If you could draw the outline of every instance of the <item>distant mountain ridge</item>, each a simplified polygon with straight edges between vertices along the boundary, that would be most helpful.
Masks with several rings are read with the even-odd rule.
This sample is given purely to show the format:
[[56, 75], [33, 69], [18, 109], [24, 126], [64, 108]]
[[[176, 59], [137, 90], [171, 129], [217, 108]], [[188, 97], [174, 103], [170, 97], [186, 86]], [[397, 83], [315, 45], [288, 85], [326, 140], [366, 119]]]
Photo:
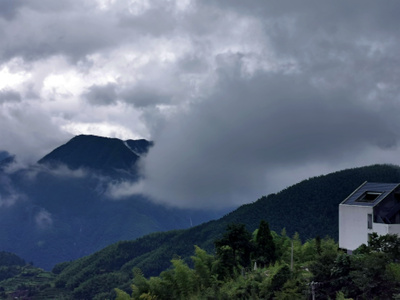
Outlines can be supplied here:
[[[14, 253], [26, 260], [46, 269], [51, 269], [56, 263], [73, 260], [92, 253], [120, 240], [131, 240], [152, 232], [186, 228], [221, 216], [224, 212], [206, 211], [198, 211], [166, 207], [152, 202], [142, 195], [134, 195], [122, 200], [116, 200], [109, 197], [107, 191], [110, 183], [133, 182], [139, 178], [137, 162], [152, 147], [152, 142], [144, 140], [132, 140], [124, 141], [113, 138], [107, 138], [88, 135], [79, 135], [57, 148], [39, 160], [38, 164], [12, 172], [5, 172], [0, 163], [0, 250]], [[3, 162], [12, 156], [4, 155]]]

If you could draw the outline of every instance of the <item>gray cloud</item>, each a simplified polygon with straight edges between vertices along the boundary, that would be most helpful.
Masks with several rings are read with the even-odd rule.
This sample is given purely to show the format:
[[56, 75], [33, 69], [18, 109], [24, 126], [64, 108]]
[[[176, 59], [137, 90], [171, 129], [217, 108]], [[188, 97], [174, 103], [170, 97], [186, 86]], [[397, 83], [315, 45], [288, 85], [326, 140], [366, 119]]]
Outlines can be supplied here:
[[21, 101], [21, 96], [17, 91], [9, 90], [11, 89], [6, 89], [4, 90], [0, 90], [0, 105], [1, 103], [10, 102], [17, 102]]
[[165, 2], [161, 2], [155, 5], [160, 5], [159, 7], [155, 7], [147, 10], [143, 13], [139, 15], [135, 15], [123, 13], [119, 23], [123, 27], [128, 27], [133, 29], [137, 31], [156, 36], [161, 36], [167, 33], [170, 33], [175, 28], [177, 21], [176, 19], [171, 17], [171, 14], [173, 14], [173, 8], [169, 7], [172, 3]]
[[12, 182], [8, 176], [4, 174], [0, 174], [0, 209], [2, 208], [6, 208], [12, 206], [18, 202], [22, 201], [26, 199], [26, 197], [13, 186]]
[[187, 207], [226, 206], [253, 201], [258, 197], [307, 177], [352, 166], [381, 162], [398, 163], [399, 128], [400, 62], [398, 56], [400, 46], [399, 1], [389, 0], [383, 4], [373, 0], [344, 2], [308, 0], [304, 1], [242, 1], [238, 0], [145, 2], [110, 1], [35, 0], [31, 1], [3, 1], [0, 5], [0, 106], [0, 148], [21, 156], [39, 158], [54, 147], [64, 142], [74, 133], [93, 133], [112, 132], [113, 136], [130, 134], [154, 140], [155, 146], [142, 162], [145, 180], [137, 185], [112, 186], [110, 193], [117, 197], [133, 193], [145, 193], [160, 202]]
[[204, 58], [200, 57], [200, 55], [191, 54], [184, 57], [179, 61], [179, 69], [184, 72], [191, 74], [196, 73], [202, 73], [207, 71], [208, 67], [205, 61], [204, 62]]
[[40, 110], [26, 103], [17, 103], [17, 106], [5, 107], [1, 107], [0, 114], [0, 128], [3, 128], [0, 132], [0, 148], [7, 151], [12, 154], [17, 156], [17, 161], [23, 165], [36, 161], [52, 150], [66, 141], [71, 135], [63, 131], [52, 122], [51, 117], [45, 114]]
[[[83, 168], [78, 169], [74, 170], [69, 169], [68, 167], [62, 164], [54, 165], [49, 168], [48, 166], [39, 164], [36, 164], [29, 167], [24, 174], [24, 179], [31, 181], [37, 180], [38, 175], [43, 174], [48, 174], [54, 177], [63, 178], [84, 178], [89, 176], [90, 174], [88, 171]], [[15, 168], [11, 165], [5, 169], [6, 173], [11, 173], [15, 172]], [[91, 174], [95, 177], [97, 177], [97, 174]]]
[[122, 99], [126, 102], [132, 104], [137, 107], [143, 108], [144, 107], [154, 106], [158, 104], [162, 104], [169, 103], [171, 95], [165, 94], [158, 90], [153, 87], [144, 85], [140, 85], [133, 88], [128, 88], [122, 91], [121, 94]]
[[0, 196], [0, 208], [5, 207], [9, 207], [15, 204], [20, 199], [20, 195], [16, 194], [12, 194], [7, 196], [1, 195]]
[[106, 16], [100, 12], [95, 12], [92, 7], [83, 5], [79, 6], [74, 6], [68, 1], [57, 1], [57, 3], [51, 1], [47, 1], [41, 4], [36, 1], [20, 7], [17, 15], [8, 21], [1, 24], [3, 29], [0, 33], [3, 42], [0, 48], [0, 56], [3, 60], [7, 60], [17, 57], [21, 57], [28, 61], [33, 61], [55, 55], [63, 55], [74, 60], [84, 59], [86, 55], [108, 47], [113, 44], [118, 44], [119, 37], [124, 33], [115, 30], [112, 16]]
[[90, 103], [94, 105], [109, 105], [114, 103], [117, 101], [116, 84], [110, 83], [106, 85], [94, 85], [89, 88], [89, 90], [85, 95], [85, 96]]
[[355, 92], [350, 89], [322, 90], [312, 85], [304, 74], [295, 75], [260, 74], [248, 80], [241, 80], [237, 78], [221, 78], [220, 91], [205, 101], [193, 106], [188, 113], [179, 117], [167, 125], [144, 162], [146, 192], [160, 201], [165, 201], [181, 206], [200, 206], [231, 205], [250, 201], [274, 189], [266, 180], [268, 174], [280, 169], [293, 168], [311, 163], [319, 163], [327, 161], [332, 164], [351, 159], [368, 147], [385, 148], [397, 148], [399, 139], [398, 126], [395, 118], [388, 123], [386, 117], [390, 107], [384, 107], [378, 112], [362, 99], [358, 99]]
[[42, 230], [51, 227], [53, 223], [52, 214], [43, 208], [35, 215], [35, 222], [37, 227]]
[[9, 20], [15, 17], [16, 14], [18, 9], [18, 6], [22, 4], [22, 1], [18, 0], [5, 0], [0, 2], [0, 17], [4, 18], [7, 20]]

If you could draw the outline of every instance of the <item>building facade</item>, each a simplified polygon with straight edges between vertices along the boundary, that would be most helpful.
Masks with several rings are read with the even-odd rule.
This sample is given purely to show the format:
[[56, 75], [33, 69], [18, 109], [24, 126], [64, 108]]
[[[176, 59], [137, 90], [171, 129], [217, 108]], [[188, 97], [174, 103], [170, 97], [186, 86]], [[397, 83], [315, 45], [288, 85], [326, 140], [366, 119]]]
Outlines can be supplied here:
[[378, 235], [393, 234], [400, 234], [400, 183], [379, 183], [365, 182], [345, 199], [339, 206], [339, 247], [346, 250], [350, 253], [362, 244], [368, 244], [369, 235], [375, 231]]

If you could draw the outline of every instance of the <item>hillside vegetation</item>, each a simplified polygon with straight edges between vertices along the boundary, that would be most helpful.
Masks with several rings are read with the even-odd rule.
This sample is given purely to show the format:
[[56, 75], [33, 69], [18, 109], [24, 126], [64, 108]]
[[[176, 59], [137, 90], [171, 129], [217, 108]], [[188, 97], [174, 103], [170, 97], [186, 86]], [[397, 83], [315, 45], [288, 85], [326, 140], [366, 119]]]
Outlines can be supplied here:
[[[214, 241], [216, 252], [212, 255], [195, 245], [190, 265], [180, 257], [174, 256], [171, 260], [170, 268], [164, 271], [158, 276], [146, 278], [139, 268], [132, 268], [133, 279], [123, 278], [116, 273], [101, 280], [91, 282], [73, 291], [59, 286], [54, 273], [45, 272], [30, 265], [21, 266], [22, 261], [9, 253], [1, 260], [0, 269], [9, 266], [15, 267], [17, 272], [0, 281], [0, 299], [105, 299], [128, 300], [151, 299], [191, 299], [195, 300], [218, 299], [256, 299], [281, 300], [334, 299], [338, 300], [365, 299], [400, 299], [400, 238], [396, 235], [379, 236], [372, 234], [368, 245], [362, 245], [350, 256], [339, 250], [336, 242], [330, 237], [310, 239], [303, 243], [298, 234], [288, 238], [285, 229], [279, 235], [269, 230], [268, 223], [262, 220], [258, 229], [251, 234], [243, 224], [229, 224], [221, 238]], [[109, 292], [98, 292], [104, 283], [109, 288]], [[114, 288], [122, 278], [127, 282], [119, 288]]]
[[215, 241], [216, 255], [210, 255], [196, 245], [192, 258], [193, 267], [188, 266], [182, 259], [175, 258], [171, 260], [171, 268], [163, 272], [157, 277], [145, 278], [138, 268], [133, 269], [134, 278], [129, 292], [116, 288], [117, 300], [158, 299], [191, 299], [204, 300], [209, 299], [238, 300], [242, 299], [287, 300], [330, 299], [344, 300], [346, 296], [355, 299], [399, 299], [400, 285], [400, 238], [396, 235], [379, 236], [375, 234], [372, 235], [368, 246], [363, 245], [351, 256], [339, 250], [337, 244], [330, 238], [315, 238], [302, 244], [297, 234], [291, 240], [284, 232], [280, 235], [270, 232], [266, 221], [261, 221], [259, 229], [252, 236], [241, 224], [233, 224], [227, 227], [227, 231], [221, 239]]
[[83, 292], [92, 298], [103, 293], [109, 293], [112, 287], [126, 287], [128, 279], [132, 277], [132, 268], [139, 268], [145, 276], [157, 276], [163, 271], [170, 267], [170, 260], [175, 257], [179, 257], [184, 261], [190, 263], [194, 244], [210, 253], [214, 253], [214, 241], [222, 236], [228, 224], [234, 224], [243, 223], [250, 232], [254, 231], [263, 219], [269, 222], [271, 230], [278, 232], [285, 228], [288, 236], [293, 236], [297, 231], [304, 242], [317, 236], [329, 236], [336, 240], [338, 235], [338, 204], [342, 201], [354, 190], [365, 181], [378, 182], [400, 182], [400, 168], [392, 165], [374, 165], [366, 167], [351, 169], [309, 179], [301, 182], [278, 193], [261, 198], [253, 203], [244, 205], [220, 219], [215, 221], [211, 221], [189, 229], [152, 234], [133, 241], [127, 241], [119, 242], [91, 255], [69, 263], [64, 263], [56, 266], [54, 270], [57, 274], [56, 284], [59, 288], [68, 290], [78, 295]]
[[54, 284], [53, 283], [56, 275], [50, 272], [46, 272], [27, 263], [21, 258], [12, 253], [1, 251], [0, 254], [0, 299], [29, 299], [36, 295], [36, 299], [56, 299], [62, 294], [68, 295], [68, 291], [62, 292], [54, 288]]

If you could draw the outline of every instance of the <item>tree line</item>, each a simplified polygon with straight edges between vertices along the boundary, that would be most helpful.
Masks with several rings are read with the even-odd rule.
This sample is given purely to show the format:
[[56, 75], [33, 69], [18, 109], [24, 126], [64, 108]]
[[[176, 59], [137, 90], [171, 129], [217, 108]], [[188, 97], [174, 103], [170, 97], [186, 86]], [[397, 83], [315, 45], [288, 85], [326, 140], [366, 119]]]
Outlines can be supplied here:
[[[28, 265], [23, 265], [24, 261], [8, 253], [0, 253], [0, 260], [3, 264], [0, 268], [0, 275], [7, 278], [0, 282], [0, 299], [18, 295], [11, 291], [30, 293], [34, 298], [47, 299], [213, 299], [373, 299], [400, 299], [400, 238], [396, 235], [379, 236], [373, 233], [367, 246], [363, 245], [349, 255], [339, 249], [337, 243], [330, 237], [309, 239], [302, 242], [298, 233], [290, 237], [283, 229], [280, 234], [270, 230], [267, 222], [261, 221], [258, 228], [251, 234], [243, 224], [229, 224], [222, 235], [214, 241], [215, 250], [211, 253], [195, 245], [194, 254], [188, 259], [171, 255], [172, 259], [170, 268], [164, 271], [158, 276], [146, 277], [139, 268], [134, 268], [132, 280], [118, 272], [106, 273], [107, 260], [98, 265], [97, 271], [100, 275], [72, 292], [64, 288], [57, 287], [58, 281], [54, 273], [48, 273]], [[120, 287], [112, 292], [106, 292], [92, 296], [103, 285], [113, 288]], [[125, 253], [118, 251], [122, 255], [128, 254], [132, 249], [128, 246]], [[59, 266], [61, 272], [63, 268], [69, 268], [67, 263]]]
[[384, 236], [372, 235], [369, 245], [363, 245], [352, 255], [348, 255], [339, 249], [337, 243], [330, 237], [310, 239], [303, 243], [297, 233], [290, 239], [284, 230], [279, 234], [269, 230], [268, 222], [261, 221], [258, 229], [251, 234], [243, 224], [230, 224], [223, 236], [215, 241], [215, 254], [213, 255], [196, 246], [190, 263], [177, 257], [171, 260], [171, 268], [154, 277], [146, 278], [138, 268], [133, 269], [134, 275], [130, 291], [126, 290], [116, 289], [116, 300], [141, 299], [275, 299], [279, 300], [302, 299], [400, 299], [400, 238], [396, 235], [388, 235]]

